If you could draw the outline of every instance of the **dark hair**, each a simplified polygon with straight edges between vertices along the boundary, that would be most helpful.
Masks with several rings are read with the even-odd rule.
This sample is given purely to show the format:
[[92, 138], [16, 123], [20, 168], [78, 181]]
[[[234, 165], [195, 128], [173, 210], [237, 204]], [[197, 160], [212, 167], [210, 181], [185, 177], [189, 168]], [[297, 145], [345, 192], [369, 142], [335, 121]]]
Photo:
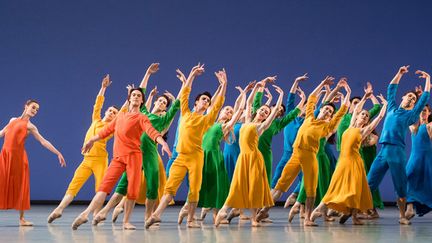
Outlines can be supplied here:
[[[429, 104], [426, 104], [425, 107], [427, 107], [430, 113], [432, 112], [431, 108]], [[428, 123], [432, 121], [432, 114], [429, 115], [427, 121], [428, 119]]]
[[[281, 106], [283, 110], [282, 115], [284, 115], [286, 111], [286, 108], [284, 104], [281, 104]], [[276, 103], [271, 106], [273, 107], [277, 106], [276, 105]]]
[[156, 98], [159, 99], [161, 97], [165, 98], [167, 102], [166, 106], [167, 108], [171, 105], [171, 101], [169, 97], [167, 95], [163, 94], [161, 95], [160, 95]]
[[336, 142], [336, 133], [334, 133], [328, 138], [327, 143], [330, 144], [335, 144]]
[[25, 102], [25, 106], [27, 106], [31, 104], [32, 103], [40, 104], [39, 103], [39, 102], [33, 99], [30, 99]]
[[138, 91], [142, 94], [143, 101], [140, 106], [141, 109], [142, 107], [145, 103], [145, 95], [142, 89], [140, 88], [134, 88], [132, 89], [131, 89], [129, 94], [128, 95], [128, 100], [127, 98], [128, 102], [130, 99], [130, 95], [131, 97], [132, 92], [137, 90]]
[[324, 108], [326, 106], [331, 106], [333, 109], [333, 114], [336, 110], [336, 105], [335, 107], [334, 103], [330, 102], [327, 102], [323, 104], [321, 108]]
[[353, 102], [354, 98], [355, 99], [361, 100], [361, 97], [357, 96], [353, 96], [355, 97], [350, 98], [350, 102]]
[[200, 93], [196, 96], [195, 101], [196, 103], [200, 98], [200, 97], [204, 95], [209, 97], [210, 98], [210, 102], [209, 105], [211, 105], [211, 102], [212, 96], [209, 92], [205, 91], [205, 92]]
[[419, 97], [418, 93], [414, 90], [410, 90], [406, 92], [405, 92], [404, 96], [410, 93], [413, 93], [416, 97], [416, 102], [415, 103], [418, 101]]
[[118, 111], [120, 110], [117, 106], [113, 105], [109, 107], [112, 107]]

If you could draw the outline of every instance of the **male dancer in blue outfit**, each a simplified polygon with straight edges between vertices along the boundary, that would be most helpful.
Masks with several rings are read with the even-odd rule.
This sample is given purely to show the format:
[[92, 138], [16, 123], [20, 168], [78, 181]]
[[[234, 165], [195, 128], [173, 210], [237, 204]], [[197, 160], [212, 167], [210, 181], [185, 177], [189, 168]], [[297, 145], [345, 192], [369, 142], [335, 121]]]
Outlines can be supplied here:
[[[392, 179], [398, 198], [397, 203], [400, 213], [399, 223], [405, 225], [409, 225], [410, 221], [405, 216], [407, 188], [407, 178], [405, 169], [407, 161], [405, 151], [405, 136], [410, 125], [414, 124], [418, 119], [420, 113], [429, 99], [430, 93], [430, 80], [426, 79], [424, 92], [418, 100], [416, 91], [408, 91], [403, 97], [399, 107], [396, 103], [396, 93], [401, 77], [408, 72], [409, 66], [402, 66], [389, 85], [387, 91], [387, 101], [388, 99], [387, 115], [385, 119], [381, 136], [379, 142], [381, 145], [381, 149], [371, 166], [368, 176], [368, 183], [372, 192], [377, 189], [387, 170], [390, 169]], [[426, 73], [422, 71], [416, 71], [420, 78], [426, 78]]]

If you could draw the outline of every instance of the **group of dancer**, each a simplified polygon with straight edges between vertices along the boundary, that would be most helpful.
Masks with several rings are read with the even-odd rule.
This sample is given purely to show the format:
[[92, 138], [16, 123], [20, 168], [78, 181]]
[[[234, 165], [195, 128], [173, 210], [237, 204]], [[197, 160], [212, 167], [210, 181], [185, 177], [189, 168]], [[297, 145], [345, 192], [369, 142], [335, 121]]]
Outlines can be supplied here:
[[[384, 207], [377, 188], [389, 168], [397, 195], [401, 224], [408, 224], [416, 212], [421, 217], [432, 209], [432, 194], [428, 179], [432, 174], [431, 162], [427, 155], [432, 151], [432, 136], [431, 109], [427, 104], [430, 94], [430, 75], [423, 71], [416, 72], [425, 82], [424, 90], [419, 87], [405, 93], [399, 106], [396, 100], [396, 94], [401, 77], [408, 72], [409, 66], [402, 66], [389, 84], [386, 97], [374, 94], [372, 84], [367, 83], [362, 96], [351, 97], [351, 89], [346, 78], [341, 78], [333, 89], [334, 77], [326, 76], [307, 97], [299, 84], [308, 80], [307, 73], [295, 79], [289, 91], [287, 101], [283, 106], [284, 91], [275, 84], [276, 76], [248, 83], [245, 87], [236, 86], [239, 93], [234, 106], [224, 105], [228, 81], [225, 69], [215, 72], [219, 85], [215, 93], [204, 92], [197, 95], [191, 107], [189, 98], [193, 82], [204, 72], [204, 65], [195, 65], [187, 77], [177, 68], [177, 78], [182, 82], [177, 97], [167, 91], [156, 97], [157, 87], [150, 91], [146, 101], [147, 86], [151, 76], [159, 70], [159, 63], [152, 63], [138, 87], [128, 86], [128, 97], [122, 107], [110, 106], [101, 117], [105, 93], [111, 82], [109, 75], [104, 77], [94, 105], [91, 124], [86, 134], [82, 148], [83, 160], [77, 169], [61, 202], [49, 215], [47, 221], [51, 223], [60, 217], [90, 176], [94, 174], [96, 194], [89, 205], [71, 224], [74, 230], [89, 220], [89, 214], [93, 215], [92, 225], [96, 225], [107, 218], [108, 213], [113, 209], [112, 222], [123, 212], [123, 228], [129, 230], [136, 229], [130, 220], [135, 203], [145, 204], [145, 229], [160, 223], [164, 210], [172, 203], [179, 187], [185, 178], [189, 189], [186, 202], [178, 216], [179, 225], [186, 217], [188, 228], [202, 227], [199, 222], [212, 210], [214, 225], [229, 224], [234, 217], [250, 220], [253, 227], [272, 222], [268, 211], [293, 184], [297, 177], [300, 179], [294, 191], [287, 199], [286, 206], [293, 205], [289, 214], [289, 223], [300, 212], [305, 226], [317, 226], [315, 220], [320, 217], [333, 222], [333, 216], [339, 216], [339, 222], [343, 223], [351, 217], [354, 224], [363, 224], [362, 219], [379, 218], [376, 208]], [[30, 119], [38, 113], [39, 103], [33, 99], [25, 103], [23, 115], [12, 119], [0, 132], [0, 137], [5, 137], [0, 159], [0, 209], [15, 209], [20, 211], [19, 222], [20, 226], [33, 226], [24, 217], [24, 211], [30, 209], [29, 169], [24, 144], [29, 132], [45, 147], [57, 155], [61, 166], [67, 166], [63, 156], [53, 145], [44, 138]], [[273, 175], [272, 138], [283, 130], [284, 137], [284, 151]], [[172, 154], [166, 142], [166, 135], [178, 111], [180, 115]], [[405, 136], [409, 129], [412, 135], [412, 150], [407, 163], [405, 152]], [[108, 164], [107, 141], [114, 137], [112, 161]], [[171, 158], [165, 168], [157, 146]], [[276, 102], [271, 106], [273, 97], [269, 89], [271, 84], [278, 95]], [[385, 116], [381, 137], [375, 129]], [[105, 200], [119, 180], [115, 192], [104, 207]], [[368, 111], [363, 108], [369, 99], [374, 107]], [[200, 217], [195, 216], [196, 207], [202, 207]], [[244, 214], [243, 209], [250, 209], [250, 218]], [[337, 156], [333, 154], [332, 144], [336, 144]], [[296, 94], [301, 98], [295, 106]], [[382, 146], [376, 154], [378, 142]], [[265, 95], [267, 99], [265, 104], [261, 101]], [[222, 141], [225, 145], [221, 151]]]

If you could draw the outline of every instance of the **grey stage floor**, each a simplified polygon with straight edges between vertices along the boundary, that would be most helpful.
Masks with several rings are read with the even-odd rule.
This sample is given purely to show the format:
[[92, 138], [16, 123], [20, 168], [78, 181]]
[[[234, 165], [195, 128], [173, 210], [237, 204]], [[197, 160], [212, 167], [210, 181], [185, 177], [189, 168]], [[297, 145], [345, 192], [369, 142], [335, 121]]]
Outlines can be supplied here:
[[179, 207], [169, 207], [163, 217], [161, 226], [144, 231], [143, 215], [144, 207], [136, 207], [131, 221], [137, 226], [137, 231], [123, 231], [121, 225], [121, 219], [115, 224], [108, 222], [93, 227], [88, 223], [82, 226], [76, 231], [71, 230], [71, 224], [74, 218], [83, 210], [84, 206], [71, 206], [66, 209], [62, 217], [49, 226], [46, 222], [46, 217], [55, 206], [33, 206], [27, 214], [27, 219], [35, 223], [35, 227], [17, 227], [18, 212], [12, 210], [0, 212], [0, 242], [102, 242], [161, 242], [165, 243], [172, 242], [241, 242], [245, 243], [254, 242], [376, 242], [432, 242], [432, 214], [421, 218], [413, 218], [411, 226], [400, 226], [397, 222], [398, 217], [396, 208], [390, 207], [380, 211], [381, 219], [367, 222], [364, 226], [352, 226], [350, 220], [344, 225], [340, 225], [336, 222], [325, 223], [321, 220], [318, 221], [320, 227], [308, 228], [303, 228], [298, 218], [294, 219], [293, 223], [288, 224], [287, 219], [288, 210], [278, 207], [274, 208], [270, 213], [274, 223], [258, 228], [251, 228], [248, 221], [239, 222], [236, 218], [230, 226], [224, 225], [218, 228], [212, 226], [210, 217], [206, 218], [202, 229], [187, 229], [185, 225], [178, 226], [176, 222]]

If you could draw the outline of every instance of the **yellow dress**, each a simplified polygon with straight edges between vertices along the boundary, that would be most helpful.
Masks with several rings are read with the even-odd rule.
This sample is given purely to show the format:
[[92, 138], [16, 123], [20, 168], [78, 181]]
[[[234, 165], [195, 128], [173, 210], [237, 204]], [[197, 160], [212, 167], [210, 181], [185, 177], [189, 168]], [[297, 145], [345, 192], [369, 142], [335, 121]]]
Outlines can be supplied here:
[[357, 209], [364, 212], [373, 208], [372, 196], [368, 184], [363, 161], [359, 152], [359, 149], [361, 145], [361, 136], [360, 129], [349, 127], [344, 133], [342, 137], [341, 153], [334, 173], [331, 180], [329, 188], [322, 201], [324, 203], [330, 208], [346, 214], [350, 214], [350, 209]]
[[270, 189], [268, 181], [263, 157], [258, 148], [258, 139], [257, 128], [255, 124], [251, 123], [242, 126], [240, 130], [240, 138], [239, 142], [240, 148], [240, 153], [236, 163], [232, 181], [230, 187], [229, 194], [224, 205], [234, 208], [260, 208], [274, 205], [274, 203], [270, 193]]

